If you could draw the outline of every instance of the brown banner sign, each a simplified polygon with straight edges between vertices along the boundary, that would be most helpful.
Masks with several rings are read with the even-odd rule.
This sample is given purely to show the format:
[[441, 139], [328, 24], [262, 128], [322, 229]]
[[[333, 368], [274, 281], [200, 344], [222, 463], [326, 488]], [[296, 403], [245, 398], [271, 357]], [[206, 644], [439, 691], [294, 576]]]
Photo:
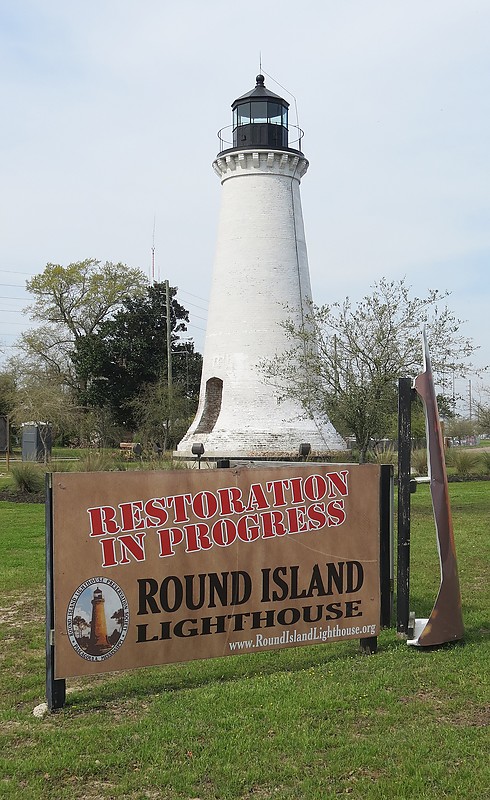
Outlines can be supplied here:
[[380, 467], [376, 465], [292, 464], [274, 467], [112, 473], [52, 474], [52, 504], [55, 678], [60, 678], [306, 644], [377, 636], [380, 618]]

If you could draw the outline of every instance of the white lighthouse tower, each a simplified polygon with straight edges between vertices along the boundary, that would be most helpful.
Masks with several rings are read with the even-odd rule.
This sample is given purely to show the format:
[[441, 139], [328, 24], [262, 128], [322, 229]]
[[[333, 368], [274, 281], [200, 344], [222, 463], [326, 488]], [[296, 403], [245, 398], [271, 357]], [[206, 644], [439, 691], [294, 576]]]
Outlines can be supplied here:
[[291, 318], [298, 327], [302, 324], [311, 296], [311, 291], [300, 195], [300, 182], [308, 167], [308, 162], [301, 151], [289, 146], [288, 103], [265, 87], [263, 75], [257, 75], [255, 88], [233, 102], [233, 146], [220, 151], [212, 167], [222, 182], [222, 200], [204, 352], [199, 404], [195, 420], [177, 448], [177, 455], [191, 454], [193, 445], [203, 444], [206, 458], [271, 458], [297, 455], [300, 443], [310, 443], [312, 452], [324, 454], [332, 450], [345, 449], [345, 443], [329, 422], [306, 418], [301, 405], [292, 401], [278, 402], [274, 388], [266, 382], [260, 364], [291, 348], [281, 323]]

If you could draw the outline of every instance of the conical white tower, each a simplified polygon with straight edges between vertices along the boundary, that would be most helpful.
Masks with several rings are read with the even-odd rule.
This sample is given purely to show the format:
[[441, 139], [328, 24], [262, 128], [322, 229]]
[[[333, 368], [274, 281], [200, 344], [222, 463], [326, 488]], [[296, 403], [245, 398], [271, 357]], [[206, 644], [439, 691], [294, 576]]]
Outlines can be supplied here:
[[259, 75], [254, 89], [233, 102], [233, 148], [221, 150], [212, 166], [222, 182], [222, 200], [206, 335], [199, 405], [195, 419], [176, 451], [178, 455], [191, 454], [193, 444], [203, 443], [206, 457], [264, 457], [297, 456], [299, 443], [310, 443], [313, 452], [322, 453], [345, 448], [345, 443], [329, 422], [306, 419], [300, 405], [290, 401], [278, 403], [274, 388], [265, 381], [260, 364], [289, 349], [291, 345], [281, 324], [291, 317], [300, 327], [311, 297], [310, 281], [300, 195], [300, 181], [309, 165], [301, 151], [288, 146], [288, 102], [264, 87], [264, 76]]

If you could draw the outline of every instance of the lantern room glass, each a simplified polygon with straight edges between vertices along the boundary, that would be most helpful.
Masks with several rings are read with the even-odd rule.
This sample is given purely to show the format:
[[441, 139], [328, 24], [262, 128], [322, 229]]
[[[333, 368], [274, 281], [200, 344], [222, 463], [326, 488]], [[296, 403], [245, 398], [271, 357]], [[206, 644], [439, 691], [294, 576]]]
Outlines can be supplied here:
[[241, 103], [233, 109], [233, 146], [238, 147], [255, 146], [288, 147], [288, 109], [280, 102], [265, 98], [252, 98]]
[[266, 123], [268, 120], [268, 103], [263, 101], [256, 101], [251, 103], [251, 121], [253, 124]]
[[268, 115], [270, 124], [283, 125], [287, 125], [287, 110], [283, 106], [278, 103], [268, 102]]
[[250, 124], [250, 103], [246, 103], [238, 106], [235, 110], [234, 114], [236, 114], [236, 124], [241, 125], [246, 124]]

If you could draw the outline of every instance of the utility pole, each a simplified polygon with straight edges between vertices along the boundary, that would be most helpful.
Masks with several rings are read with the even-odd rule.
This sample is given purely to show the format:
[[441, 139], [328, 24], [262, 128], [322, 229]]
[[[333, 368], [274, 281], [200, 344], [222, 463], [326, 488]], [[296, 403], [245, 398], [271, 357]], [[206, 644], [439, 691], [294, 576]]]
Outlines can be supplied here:
[[171, 324], [170, 307], [171, 309], [170, 300], [170, 292], [169, 281], [165, 280], [166, 304], [166, 323], [167, 345], [167, 372], [169, 392], [170, 392], [172, 385], [172, 364], [171, 341]]
[[166, 311], [166, 335], [167, 357], [167, 370], [168, 398], [169, 410], [167, 422], [167, 447], [171, 432], [172, 414], [172, 364], [171, 341], [171, 318], [170, 311], [171, 307], [170, 300], [170, 292], [169, 281], [165, 279]]

